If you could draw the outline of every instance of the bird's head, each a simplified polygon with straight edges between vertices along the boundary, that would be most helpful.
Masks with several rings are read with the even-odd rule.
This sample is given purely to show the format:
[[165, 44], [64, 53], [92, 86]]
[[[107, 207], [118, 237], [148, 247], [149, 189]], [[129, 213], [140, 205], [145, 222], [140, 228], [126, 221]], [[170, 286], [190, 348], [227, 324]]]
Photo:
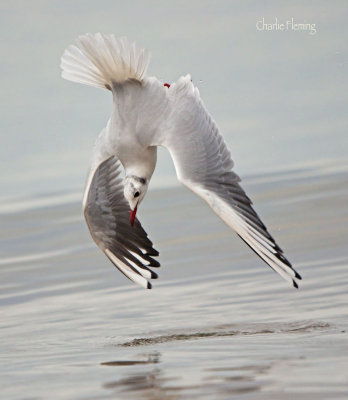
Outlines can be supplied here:
[[146, 178], [140, 177], [134, 175], [130, 175], [125, 177], [124, 186], [124, 195], [129, 204], [131, 210], [130, 215], [130, 222], [133, 227], [137, 210], [138, 206], [144, 198], [147, 191], [148, 185], [148, 181]]

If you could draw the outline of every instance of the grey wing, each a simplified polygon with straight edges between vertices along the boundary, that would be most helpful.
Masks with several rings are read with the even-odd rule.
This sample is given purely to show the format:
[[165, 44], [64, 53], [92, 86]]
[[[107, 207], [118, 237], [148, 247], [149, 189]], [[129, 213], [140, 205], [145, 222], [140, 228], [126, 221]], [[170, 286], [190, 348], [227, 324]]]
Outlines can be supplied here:
[[300, 275], [293, 269], [289, 261], [284, 257], [283, 253], [253, 208], [252, 203], [240, 185], [240, 178], [233, 171], [233, 162], [229, 151], [214, 122], [206, 110], [200, 98], [198, 90], [193, 85], [188, 75], [179, 79], [177, 83], [171, 86], [168, 95], [170, 99], [172, 111], [168, 119], [167, 130], [158, 140], [158, 144], [167, 147], [174, 161], [178, 179], [207, 202], [216, 214], [240, 236], [253, 251], [265, 261], [268, 265], [296, 287], [298, 287], [294, 278], [301, 279]]
[[158, 267], [161, 265], [153, 257], [159, 255], [158, 251], [153, 248], [153, 245], [138, 219], [136, 219], [133, 228], [130, 224], [129, 218], [130, 212], [130, 208], [123, 194], [123, 183], [120, 176], [121, 172], [121, 165], [117, 158], [112, 156], [100, 164], [89, 179], [89, 183], [86, 188], [84, 207], [84, 215], [92, 237], [96, 243], [118, 269], [127, 277], [136, 283], [144, 287], [150, 289], [152, 284], [147, 280], [157, 278], [157, 274], [148, 267]]

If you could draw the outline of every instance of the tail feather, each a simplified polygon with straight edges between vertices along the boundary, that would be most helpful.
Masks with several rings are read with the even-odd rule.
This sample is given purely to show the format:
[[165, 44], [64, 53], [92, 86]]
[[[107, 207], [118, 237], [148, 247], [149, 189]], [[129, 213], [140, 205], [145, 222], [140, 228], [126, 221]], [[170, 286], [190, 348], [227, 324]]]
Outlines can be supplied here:
[[117, 39], [114, 35], [107, 35], [98, 33], [94, 35], [88, 34], [81, 36], [77, 39], [76, 45], [69, 46], [65, 51], [61, 59], [62, 77], [68, 80], [96, 87], [111, 89], [115, 83], [121, 83], [131, 79], [142, 81], [145, 75], [150, 59], [150, 53], [145, 49], [139, 48], [136, 43], [132, 43], [125, 37]]

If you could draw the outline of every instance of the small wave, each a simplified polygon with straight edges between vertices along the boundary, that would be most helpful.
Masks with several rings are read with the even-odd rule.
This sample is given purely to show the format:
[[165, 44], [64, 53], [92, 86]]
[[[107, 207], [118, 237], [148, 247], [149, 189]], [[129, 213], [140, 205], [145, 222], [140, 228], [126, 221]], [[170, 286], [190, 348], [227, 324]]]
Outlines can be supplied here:
[[4, 265], [21, 264], [30, 262], [34, 262], [44, 260], [76, 253], [83, 251], [87, 249], [92, 248], [91, 244], [85, 245], [73, 246], [67, 247], [60, 249], [44, 252], [28, 254], [18, 256], [14, 256], [0, 259], [0, 266]]
[[53, 193], [47, 194], [37, 195], [31, 198], [0, 198], [0, 215], [5, 214], [19, 213], [27, 211], [39, 209], [47, 207], [52, 207], [82, 202], [81, 201], [82, 196], [81, 192], [69, 192], [65, 193], [61, 193], [57, 194]]
[[175, 341], [181, 341], [194, 340], [215, 337], [221, 337], [243, 335], [275, 334], [306, 333], [319, 330], [327, 330], [332, 326], [325, 322], [316, 322], [306, 321], [304, 322], [282, 323], [258, 324], [247, 325], [243, 327], [238, 325], [229, 325], [219, 326], [214, 329], [208, 330], [201, 330], [196, 332], [186, 333], [176, 333], [146, 338], [138, 338], [116, 345], [122, 347], [132, 347], [165, 343]]

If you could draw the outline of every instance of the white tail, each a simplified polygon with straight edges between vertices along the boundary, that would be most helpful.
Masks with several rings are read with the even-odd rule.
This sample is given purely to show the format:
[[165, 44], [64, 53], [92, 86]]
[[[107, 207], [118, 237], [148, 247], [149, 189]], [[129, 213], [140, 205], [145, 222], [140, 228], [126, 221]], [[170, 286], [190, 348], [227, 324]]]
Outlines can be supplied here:
[[115, 83], [121, 83], [131, 79], [135, 79], [141, 81], [145, 75], [150, 59], [150, 53], [145, 49], [141, 49], [135, 43], [131, 43], [126, 37], [116, 39], [114, 35], [107, 35], [99, 33], [94, 35], [88, 34], [81, 36], [77, 39], [77, 44], [69, 46], [65, 51], [61, 59], [62, 77], [68, 80], [97, 87], [111, 89]]

